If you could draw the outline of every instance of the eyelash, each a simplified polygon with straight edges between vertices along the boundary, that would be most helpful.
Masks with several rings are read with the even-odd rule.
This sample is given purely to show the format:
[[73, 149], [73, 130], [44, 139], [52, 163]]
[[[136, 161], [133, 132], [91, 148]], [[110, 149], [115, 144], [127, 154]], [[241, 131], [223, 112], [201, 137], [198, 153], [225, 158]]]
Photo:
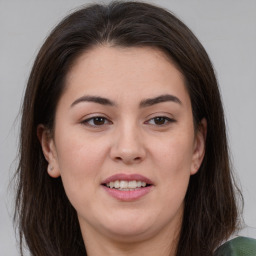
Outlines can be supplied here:
[[[173, 119], [165, 116], [157, 116], [155, 117], [154, 117], [150, 119], [147, 122], [146, 120], [146, 124], [150, 124], [155, 125], [160, 127], [168, 125], [168, 124], [176, 122], [177, 121]], [[157, 124], [155, 123], [159, 121], [163, 121], [165, 122], [161, 124]], [[154, 121], [154, 124], [153, 124], [149, 122]]]
[[[95, 116], [82, 121], [81, 123], [84, 125], [91, 126], [89, 127], [97, 128], [101, 126], [106, 125], [112, 124], [112, 122], [105, 117], [101, 116]], [[145, 122], [145, 124], [155, 125], [159, 127], [165, 126], [171, 123], [173, 123], [177, 121], [173, 119], [165, 116], [157, 116], [155, 117], [154, 117]], [[159, 121], [164, 123], [158, 124], [157, 124], [158, 120]], [[94, 122], [100, 122], [100, 125], [99, 123], [97, 124]], [[151, 122], [153, 121], [154, 123]]]
[[[92, 117], [82, 121], [81, 123], [84, 125], [85, 125], [95, 128], [105, 125], [108, 125], [112, 123], [112, 122], [107, 119], [107, 118], [100, 116], [94, 116], [96, 117]], [[101, 124], [95, 124], [95, 120], [97, 123], [97, 121], [102, 122], [103, 120], [103, 123]], [[94, 122], [92, 123], [89, 122]]]

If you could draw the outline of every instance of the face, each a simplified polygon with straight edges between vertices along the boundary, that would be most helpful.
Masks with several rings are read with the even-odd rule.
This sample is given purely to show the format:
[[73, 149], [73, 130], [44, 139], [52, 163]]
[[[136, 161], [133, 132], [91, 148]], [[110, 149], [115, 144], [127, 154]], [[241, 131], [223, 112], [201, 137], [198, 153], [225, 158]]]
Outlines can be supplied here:
[[184, 84], [184, 78], [172, 62], [159, 50], [145, 47], [139, 48], [123, 48], [102, 46], [95, 48], [80, 56], [68, 74], [66, 82], [66, 88], [58, 103], [53, 137], [49, 138], [43, 126], [38, 127], [38, 131], [45, 156], [52, 168], [48, 173], [53, 177], [61, 176], [67, 196], [76, 210], [84, 237], [89, 233], [119, 239], [143, 239], [158, 234], [160, 230], [167, 229], [171, 231], [179, 228], [183, 212], [184, 200], [190, 176], [198, 170], [204, 154], [204, 129], [195, 132], [190, 99]]

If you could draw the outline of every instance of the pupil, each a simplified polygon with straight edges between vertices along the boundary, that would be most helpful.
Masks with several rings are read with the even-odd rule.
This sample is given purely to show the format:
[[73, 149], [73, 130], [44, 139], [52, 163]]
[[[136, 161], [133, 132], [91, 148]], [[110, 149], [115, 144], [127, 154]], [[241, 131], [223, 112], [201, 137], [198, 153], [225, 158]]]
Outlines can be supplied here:
[[165, 118], [163, 117], [156, 117], [154, 120], [156, 124], [161, 125], [165, 123]]
[[94, 124], [96, 125], [100, 125], [104, 124], [104, 118], [100, 117], [96, 117], [95, 119], [94, 117]]

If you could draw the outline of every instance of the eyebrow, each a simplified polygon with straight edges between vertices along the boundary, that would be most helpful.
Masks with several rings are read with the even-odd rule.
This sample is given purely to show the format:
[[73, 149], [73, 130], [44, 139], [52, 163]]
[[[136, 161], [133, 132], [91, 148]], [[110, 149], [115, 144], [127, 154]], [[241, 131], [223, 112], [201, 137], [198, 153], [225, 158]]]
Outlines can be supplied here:
[[182, 104], [181, 100], [177, 97], [173, 95], [167, 94], [163, 95], [161, 95], [157, 97], [153, 98], [146, 99], [140, 102], [139, 106], [142, 108], [143, 107], [148, 107], [156, 104], [170, 101], [173, 102], [177, 103], [181, 105], [182, 105]]
[[71, 105], [72, 108], [73, 106], [79, 104], [77, 103], [86, 102], [92, 102], [97, 103], [102, 105], [115, 106], [114, 102], [113, 102], [110, 100], [109, 99], [98, 96], [90, 96], [84, 95], [86, 96], [83, 96], [74, 101]]
[[[177, 103], [181, 105], [183, 105], [182, 104], [181, 100], [177, 97], [173, 95], [167, 94], [163, 95], [161, 95], [156, 97], [143, 100], [140, 102], [139, 107], [142, 108], [151, 106], [157, 104], [170, 101], [173, 102]], [[86, 95], [79, 98], [72, 103], [71, 106], [72, 107], [82, 102], [92, 102], [97, 103], [102, 105], [115, 106], [117, 105], [112, 101], [106, 98], [105, 98], [98, 96], [92, 96]]]

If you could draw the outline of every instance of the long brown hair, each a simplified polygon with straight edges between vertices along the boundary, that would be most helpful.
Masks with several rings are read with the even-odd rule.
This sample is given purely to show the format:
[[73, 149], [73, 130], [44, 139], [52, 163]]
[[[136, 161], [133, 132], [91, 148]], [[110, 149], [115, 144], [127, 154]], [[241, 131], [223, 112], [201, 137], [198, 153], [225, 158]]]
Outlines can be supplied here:
[[108, 43], [112, 46], [132, 47], [137, 46], [141, 47], [146, 46], [155, 47], [161, 50], [175, 63], [186, 79], [186, 86], [191, 99], [195, 128], [204, 117], [207, 121], [207, 134], [205, 156], [202, 164], [197, 174], [191, 177], [185, 200], [184, 216], [176, 256], [208, 256], [213, 255], [214, 249], [236, 229], [238, 214], [235, 195], [235, 188], [231, 173], [228, 150], [223, 109], [215, 75], [211, 62], [204, 48], [194, 35], [182, 22], [169, 12], [159, 7], [144, 3], [123, 1], [125, 2], [113, 2], [108, 5], [100, 5], [96, 4], [82, 8], [65, 18], [52, 32], [44, 43], [37, 56], [29, 78], [23, 104], [20, 140], [20, 160], [16, 175], [18, 184], [16, 199], [16, 207], [15, 218], [19, 225], [21, 254], [24, 239], [32, 255], [41, 256], [87, 255], [81, 234], [76, 212], [66, 197], [61, 179], [51, 179], [47, 173], [47, 163], [44, 157], [36, 134], [37, 126], [42, 123], [51, 130], [54, 128], [54, 122], [56, 107], [65, 87], [65, 76], [78, 56], [82, 53], [97, 45]]

